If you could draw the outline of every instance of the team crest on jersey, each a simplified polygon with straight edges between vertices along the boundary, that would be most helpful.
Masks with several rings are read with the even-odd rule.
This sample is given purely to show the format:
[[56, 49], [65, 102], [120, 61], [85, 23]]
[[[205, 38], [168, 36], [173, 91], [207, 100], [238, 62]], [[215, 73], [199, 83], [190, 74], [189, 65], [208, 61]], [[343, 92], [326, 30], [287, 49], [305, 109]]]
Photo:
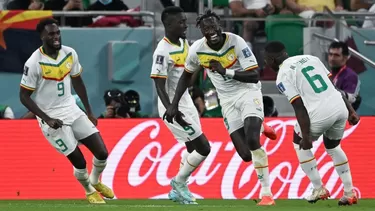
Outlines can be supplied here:
[[258, 98], [254, 98], [256, 99], [253, 99], [253, 102], [257, 105], [261, 105], [260, 100]]
[[227, 58], [229, 61], [233, 61], [235, 58], [236, 57], [232, 54], [228, 54], [227, 57]]
[[25, 66], [24, 67], [24, 72], [23, 73], [26, 77], [28, 74], [29, 67]]
[[277, 85], [278, 90], [282, 93], [286, 90], [282, 82], [281, 82], [278, 84]]
[[250, 50], [249, 47], [245, 47], [247, 48], [242, 49], [242, 52], [245, 58], [247, 58], [251, 56], [252, 55]]
[[66, 68], [69, 69], [71, 69], [72, 66], [71, 63], [67, 62], [66, 64]]
[[161, 64], [159, 65], [163, 64], [164, 58], [165, 57], [161, 55], [157, 55], [155, 63], [157, 64]]

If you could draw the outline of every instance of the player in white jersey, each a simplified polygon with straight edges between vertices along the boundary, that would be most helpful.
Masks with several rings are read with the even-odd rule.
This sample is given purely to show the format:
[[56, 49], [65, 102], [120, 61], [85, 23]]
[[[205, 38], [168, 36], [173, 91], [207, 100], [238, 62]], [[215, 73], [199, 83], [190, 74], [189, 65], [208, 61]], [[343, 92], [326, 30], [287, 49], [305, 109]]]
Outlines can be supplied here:
[[[161, 119], [174, 97], [178, 81], [184, 69], [185, 60], [188, 52], [189, 46], [186, 40], [186, 32], [187, 28], [186, 21], [186, 16], [181, 7], [166, 7], [162, 13], [162, 20], [165, 30], [165, 36], [158, 44], [153, 55], [153, 61], [151, 75], [154, 81], [158, 95], [158, 109]], [[185, 204], [196, 204], [195, 199], [192, 195], [187, 186], [187, 179], [196, 168], [203, 162], [210, 152], [210, 146], [208, 141], [202, 131], [198, 112], [187, 89], [185, 89], [181, 100], [179, 106], [181, 110], [176, 117], [174, 122], [169, 123], [164, 121], [166, 125], [170, 130], [178, 141], [185, 144], [188, 152], [184, 152], [182, 157], [181, 166], [177, 175], [171, 182], [172, 190], [169, 194], [169, 199]], [[186, 121], [182, 117], [184, 112]]]
[[[105, 203], [100, 194], [108, 198], [114, 198], [113, 191], [98, 180], [106, 165], [108, 154], [106, 147], [96, 127], [97, 121], [92, 112], [88, 100], [85, 86], [81, 77], [82, 68], [79, 62], [77, 53], [72, 48], [61, 45], [61, 37], [59, 28], [55, 19], [43, 19], [37, 26], [37, 30], [40, 34], [43, 45], [32, 54], [25, 64], [24, 71], [20, 86], [20, 99], [24, 106], [36, 115], [42, 131], [45, 137], [55, 149], [67, 157], [74, 167], [74, 175], [84, 188], [89, 202], [94, 204]], [[93, 167], [90, 175], [88, 175], [85, 158], [78, 146], [79, 142], [85, 145], [93, 154]], [[71, 87], [72, 85], [78, 95], [81, 99], [87, 112], [87, 115], [77, 106], [74, 98], [71, 93]], [[35, 99], [30, 98], [33, 93], [35, 93]]]
[[268, 158], [265, 150], [261, 147], [260, 140], [260, 133], [264, 118], [261, 87], [259, 80], [259, 74], [257, 70], [257, 62], [250, 49], [242, 38], [232, 33], [222, 32], [219, 23], [219, 17], [214, 13], [209, 10], [197, 20], [197, 26], [199, 26], [204, 37], [193, 44], [190, 49], [185, 62], [185, 70], [179, 81], [175, 96], [171, 105], [167, 110], [166, 117], [168, 122], [177, 114], [178, 102], [185, 91], [192, 74], [200, 70], [202, 66], [208, 70], [207, 73], [216, 89], [219, 97], [225, 124], [235, 147], [241, 158], [246, 162], [253, 160], [253, 164], [255, 168], [260, 182], [262, 186], [260, 195], [262, 199], [258, 205], [275, 205], [269, 182]]
[[344, 195], [339, 201], [339, 205], [351, 205], [357, 203], [357, 196], [353, 189], [352, 179], [347, 157], [340, 145], [340, 142], [343, 136], [347, 119], [352, 126], [358, 123], [359, 118], [349, 102], [341, 94], [334, 86], [329, 77], [331, 75], [322, 62], [316, 57], [308, 55], [294, 56], [288, 58], [285, 47], [281, 42], [273, 41], [266, 45], [265, 52], [265, 63], [278, 73], [276, 83], [279, 91], [286, 96], [294, 108], [297, 120], [294, 130], [294, 147], [301, 167], [308, 177], [313, 185], [314, 189], [311, 195], [305, 198], [312, 204], [321, 199], [327, 199], [330, 195], [329, 191], [325, 188], [323, 184], [317, 168], [317, 162], [311, 150], [313, 141], [317, 140], [323, 134], [323, 141], [327, 152], [332, 158], [335, 168], [343, 183], [344, 189]]

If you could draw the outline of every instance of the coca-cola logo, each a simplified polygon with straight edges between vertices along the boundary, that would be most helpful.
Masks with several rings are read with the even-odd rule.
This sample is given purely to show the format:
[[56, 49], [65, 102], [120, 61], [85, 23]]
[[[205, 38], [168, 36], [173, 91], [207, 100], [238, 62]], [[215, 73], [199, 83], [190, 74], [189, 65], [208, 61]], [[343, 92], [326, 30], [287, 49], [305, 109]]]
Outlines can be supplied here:
[[[162, 123], [156, 120], [146, 120], [129, 130], [118, 142], [111, 151], [108, 159], [107, 166], [102, 176], [102, 181], [113, 189], [117, 198], [167, 198], [167, 194], [170, 190], [169, 182], [177, 173], [184, 145], [177, 143]], [[245, 163], [237, 154], [221, 122], [217, 121], [209, 126], [215, 129], [215, 133], [206, 133], [209, 129], [203, 128], [210, 141], [211, 147], [211, 153], [189, 179], [190, 189], [197, 198], [209, 198], [242, 199], [259, 198], [260, 185], [252, 163]], [[286, 137], [291, 137], [296, 120], [287, 120], [277, 119], [266, 123], [274, 127], [280, 139], [273, 141], [262, 137], [262, 143], [269, 157], [270, 184], [275, 198], [301, 198], [310, 193], [312, 186], [300, 167], [292, 145], [292, 140], [286, 140]], [[324, 149], [322, 137], [314, 143], [314, 151], [318, 164], [318, 168], [327, 189], [331, 191], [331, 197], [337, 198], [343, 189], [340, 178], [334, 169], [332, 161]], [[360, 124], [346, 129], [344, 135], [344, 139], [354, 132]], [[356, 189], [359, 195], [361, 190]], [[219, 133], [216, 131], [224, 131]]]

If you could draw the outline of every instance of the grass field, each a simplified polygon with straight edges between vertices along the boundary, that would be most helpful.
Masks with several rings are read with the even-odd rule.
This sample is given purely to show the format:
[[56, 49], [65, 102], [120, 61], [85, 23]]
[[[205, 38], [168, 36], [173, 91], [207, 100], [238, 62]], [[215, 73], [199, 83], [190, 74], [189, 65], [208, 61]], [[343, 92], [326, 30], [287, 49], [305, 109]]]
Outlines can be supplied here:
[[299, 211], [303, 209], [303, 211], [333, 211], [338, 210], [373, 211], [375, 210], [375, 200], [360, 200], [359, 204], [349, 207], [339, 207], [336, 200], [319, 201], [317, 204], [310, 204], [302, 200], [277, 200], [275, 207], [258, 207], [255, 200], [198, 200], [199, 205], [180, 205], [167, 200], [115, 200], [107, 201], [107, 204], [103, 205], [91, 205], [87, 202], [83, 200], [71, 200], [37, 201], [8, 201], [0, 201], [0, 211], [97, 211], [147, 211], [197, 211], [231, 211], [264, 210], [287, 211]]

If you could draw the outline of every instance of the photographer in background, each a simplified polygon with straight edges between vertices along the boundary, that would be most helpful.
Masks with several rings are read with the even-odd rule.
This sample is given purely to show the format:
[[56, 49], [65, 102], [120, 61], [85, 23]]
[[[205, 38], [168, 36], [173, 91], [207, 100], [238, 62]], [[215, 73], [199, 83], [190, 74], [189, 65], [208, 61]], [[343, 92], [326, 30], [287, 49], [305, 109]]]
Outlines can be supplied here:
[[106, 90], [103, 97], [105, 102], [106, 107], [106, 111], [102, 113], [99, 117], [100, 118], [130, 118], [130, 114], [129, 113], [130, 109], [127, 103], [123, 92], [118, 89], [113, 89], [109, 90]]
[[133, 90], [128, 90], [128, 91], [124, 93], [124, 97], [127, 104], [129, 108], [129, 112], [128, 113], [130, 116], [130, 118], [147, 118], [148, 116], [141, 113], [140, 98], [139, 93]]

